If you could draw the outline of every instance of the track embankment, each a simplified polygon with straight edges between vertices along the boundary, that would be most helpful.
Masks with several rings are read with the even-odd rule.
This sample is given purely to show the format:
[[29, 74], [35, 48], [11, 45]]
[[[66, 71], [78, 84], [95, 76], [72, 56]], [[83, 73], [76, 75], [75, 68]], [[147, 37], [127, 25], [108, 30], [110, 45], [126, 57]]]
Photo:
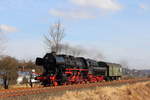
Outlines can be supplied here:
[[68, 85], [64, 86], [48, 87], [42, 87], [26, 88], [22, 88], [12, 89], [4, 90], [0, 90], [0, 99], [5, 98], [11, 97], [22, 96], [32, 95], [44, 93], [51, 93], [63, 91], [70, 90], [75, 90], [89, 88], [98, 87], [113, 86], [117, 86], [126, 84], [130, 84], [139, 82], [143, 82], [150, 81], [150, 78], [143, 78], [139, 79], [134, 79], [122, 80], [114, 81], [104, 82], [90, 83], [82, 84]]

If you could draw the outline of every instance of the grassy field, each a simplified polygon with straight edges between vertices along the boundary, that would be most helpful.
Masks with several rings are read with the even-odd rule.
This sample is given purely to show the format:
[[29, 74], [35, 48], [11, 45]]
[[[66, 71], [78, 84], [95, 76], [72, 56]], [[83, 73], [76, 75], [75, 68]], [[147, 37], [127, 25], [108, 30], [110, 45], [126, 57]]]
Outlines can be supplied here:
[[86, 89], [75, 91], [70, 91], [62, 92], [64, 93], [58, 95], [54, 95], [46, 93], [45, 95], [45, 93], [37, 95], [27, 96], [11, 98], [5, 99], [6, 100], [150, 100], [150, 82], [145, 82], [141, 83], [138, 83], [130, 85], [126, 85], [117, 87], [98, 87], [94, 89]]

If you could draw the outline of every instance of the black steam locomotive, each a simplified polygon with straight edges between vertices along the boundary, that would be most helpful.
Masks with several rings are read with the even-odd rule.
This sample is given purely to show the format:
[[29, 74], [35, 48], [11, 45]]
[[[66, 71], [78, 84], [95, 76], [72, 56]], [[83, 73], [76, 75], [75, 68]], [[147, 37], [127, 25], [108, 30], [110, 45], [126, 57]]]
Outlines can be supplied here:
[[118, 79], [120, 78], [122, 74], [122, 70], [120, 65], [118, 64], [102, 62], [98, 62], [94, 60], [90, 59], [86, 59], [82, 57], [77, 57], [66, 55], [56, 55], [56, 53], [52, 52], [53, 53], [48, 53], [42, 58], [37, 58], [36, 61], [36, 65], [41, 66], [43, 66], [44, 71], [43, 74], [37, 77], [36, 76], [36, 80], [40, 80], [41, 83], [42, 81], [42, 85], [47, 86], [51, 86], [51, 85], [55, 86], [59, 85], [76, 84], [80, 83], [93, 82], [99, 82], [105, 80], [113, 80]]

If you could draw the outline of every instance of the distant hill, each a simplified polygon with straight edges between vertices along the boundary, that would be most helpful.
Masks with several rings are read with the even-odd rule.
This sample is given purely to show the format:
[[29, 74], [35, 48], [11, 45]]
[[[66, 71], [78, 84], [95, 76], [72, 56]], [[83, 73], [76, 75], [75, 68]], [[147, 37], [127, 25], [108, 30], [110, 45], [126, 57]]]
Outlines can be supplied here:
[[142, 70], [132, 69], [125, 69], [124, 67], [123, 72], [123, 74], [127, 76], [140, 77], [149, 77], [150, 75], [150, 69], [148, 70], [144, 69], [146, 70]]
[[150, 75], [150, 69], [148, 70], [139, 70], [146, 73], [149, 73]]
[[145, 76], [150, 76], [150, 70], [140, 70], [141, 73], [147, 75]]

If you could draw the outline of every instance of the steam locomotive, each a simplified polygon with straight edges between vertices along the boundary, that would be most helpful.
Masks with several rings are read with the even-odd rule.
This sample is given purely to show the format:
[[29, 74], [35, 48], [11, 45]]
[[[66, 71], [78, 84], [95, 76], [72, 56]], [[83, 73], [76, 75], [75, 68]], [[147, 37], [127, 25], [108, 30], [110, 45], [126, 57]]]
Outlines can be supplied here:
[[52, 52], [53, 53], [48, 53], [42, 58], [36, 58], [36, 65], [41, 66], [42, 66], [44, 70], [42, 74], [42, 75], [36, 77], [35, 79], [40, 81], [41, 82], [43, 86], [52, 86], [72, 84], [86, 83], [89, 82], [99, 82], [105, 80], [115, 80], [119, 79], [122, 75], [122, 68], [120, 64], [109, 63], [100, 61], [96, 61], [91, 59], [87, 59], [83, 57], [76, 57], [68, 55], [57, 55], [56, 53]]

